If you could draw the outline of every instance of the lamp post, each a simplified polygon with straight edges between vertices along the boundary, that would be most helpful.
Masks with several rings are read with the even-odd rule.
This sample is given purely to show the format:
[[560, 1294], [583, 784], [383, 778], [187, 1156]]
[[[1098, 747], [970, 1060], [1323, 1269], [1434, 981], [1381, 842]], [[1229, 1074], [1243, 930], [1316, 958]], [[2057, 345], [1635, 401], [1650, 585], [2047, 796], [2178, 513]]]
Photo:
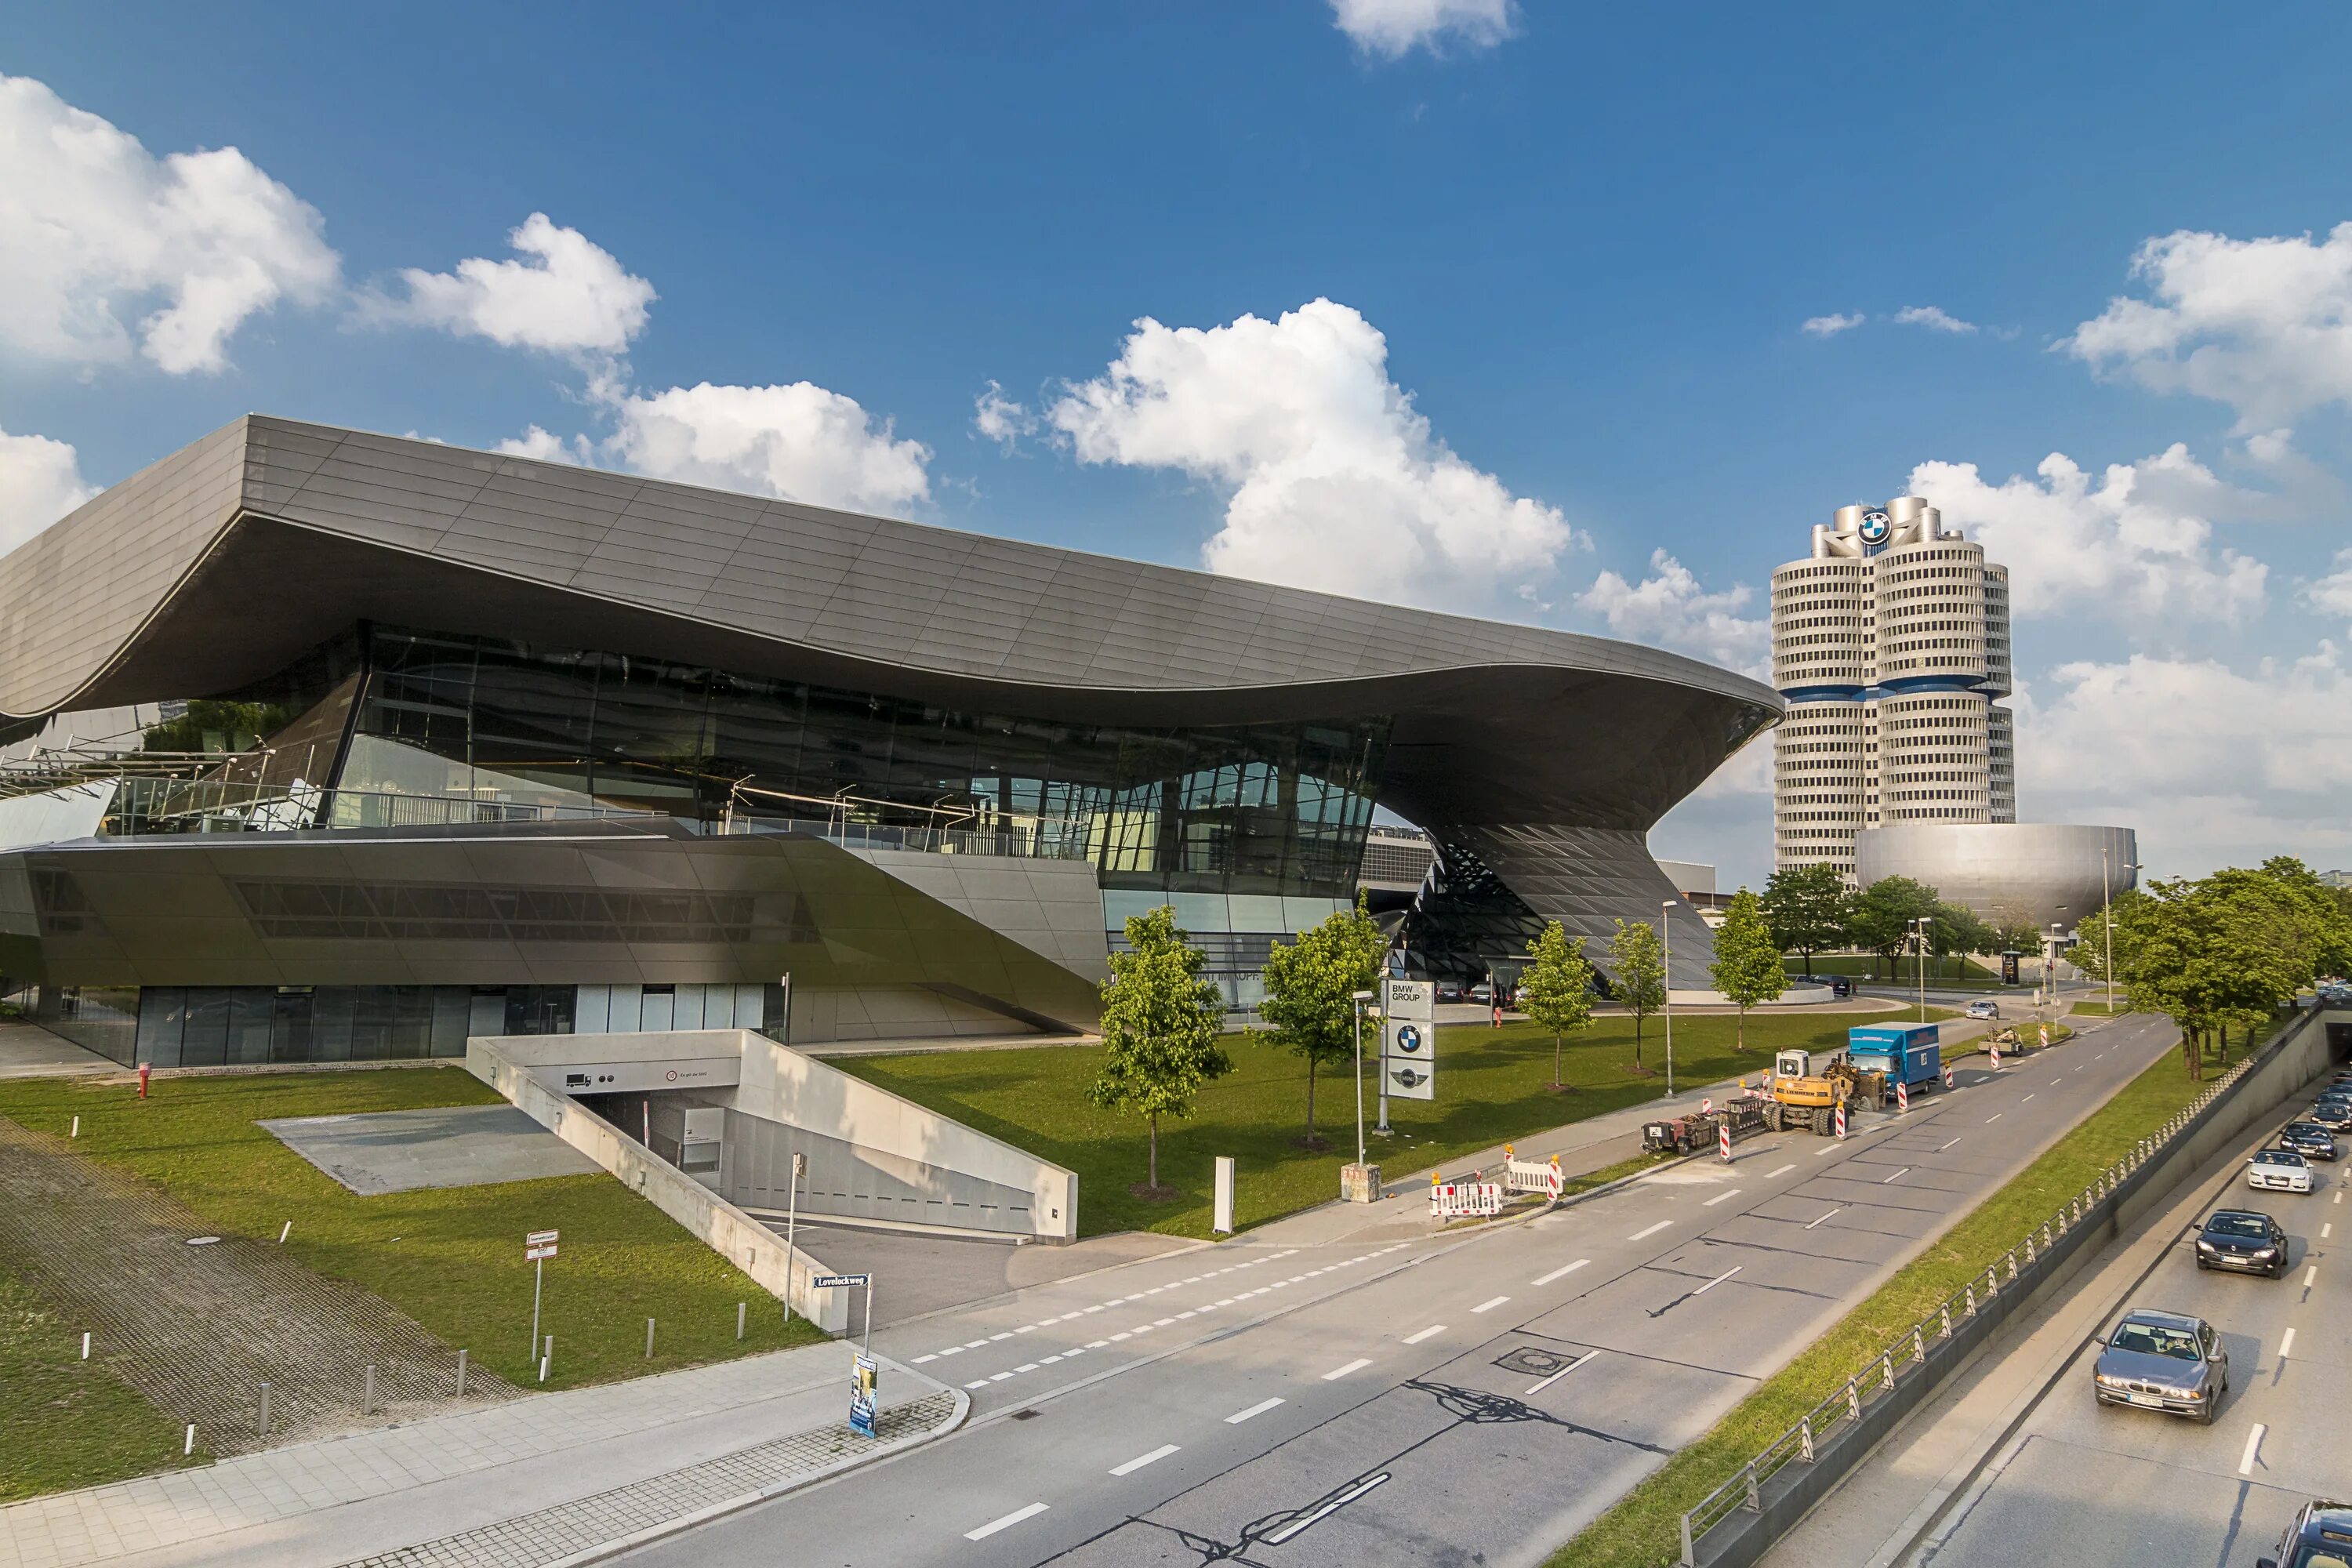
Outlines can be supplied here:
[[1663, 945], [1662, 1012], [1664, 1022], [1666, 1067], [1666, 1098], [1672, 1099], [1675, 1093], [1671, 1002], [1671, 942], [1670, 911], [1679, 901], [1675, 900], [1662, 900], [1661, 933]]
[[1925, 1023], [1924, 979], [1925, 975], [1924, 963], [1927, 952], [1927, 927], [1928, 917], [1916, 917], [1908, 922], [1914, 930], [1916, 941], [1915, 960], [1918, 992], [1919, 1022]]
[[[2102, 921], [2105, 942], [2104, 967], [2106, 984], [2106, 1012], [2110, 1018], [2114, 1016], [2115, 981], [2113, 965], [2112, 897], [2109, 846], [2102, 844], [2103, 884]], [[2133, 862], [2123, 868], [2134, 874], [2144, 868], [2144, 863]]]
[[2045, 968], [2047, 978], [2048, 996], [2047, 1006], [2054, 1014], [2057, 998], [2057, 974], [2058, 952], [2063, 939], [2063, 922], [2054, 921], [2050, 923], [2045, 951]]
[[1356, 1072], [1356, 1119], [1359, 1150], [1358, 1165], [1367, 1163], [1364, 1121], [1364, 1100], [1361, 1078], [1362, 1058], [1362, 1025], [1366, 1005], [1374, 998], [1374, 993], [1368, 990], [1352, 992], [1351, 998], [1354, 1007]]

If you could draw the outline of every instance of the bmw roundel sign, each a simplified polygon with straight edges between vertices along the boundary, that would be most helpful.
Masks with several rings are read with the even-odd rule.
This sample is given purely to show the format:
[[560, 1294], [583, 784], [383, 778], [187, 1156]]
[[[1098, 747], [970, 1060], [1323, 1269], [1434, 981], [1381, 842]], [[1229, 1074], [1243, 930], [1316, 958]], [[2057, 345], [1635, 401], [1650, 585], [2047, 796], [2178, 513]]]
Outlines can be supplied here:
[[1423, 1037], [1420, 1026], [1411, 1023], [1401, 1023], [1394, 1031], [1394, 1046], [1399, 1054], [1408, 1056], [1416, 1056], [1421, 1052], [1423, 1043]]
[[1874, 509], [1864, 513], [1861, 519], [1859, 535], [1864, 544], [1875, 546], [1885, 543], [1891, 534], [1891, 521], [1885, 510]]

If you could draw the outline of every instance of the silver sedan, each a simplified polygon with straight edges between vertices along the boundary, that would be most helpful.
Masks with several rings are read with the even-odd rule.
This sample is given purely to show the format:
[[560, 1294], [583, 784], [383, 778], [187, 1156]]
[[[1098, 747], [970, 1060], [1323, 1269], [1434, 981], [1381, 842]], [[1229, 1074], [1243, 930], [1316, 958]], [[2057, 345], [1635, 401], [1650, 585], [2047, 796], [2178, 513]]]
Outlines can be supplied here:
[[2188, 1415], [2210, 1425], [2229, 1387], [2229, 1359], [2216, 1329], [2200, 1318], [2162, 1310], [2137, 1309], [2126, 1313], [2111, 1334], [2094, 1367], [2095, 1397], [2100, 1404], [2137, 1406]]

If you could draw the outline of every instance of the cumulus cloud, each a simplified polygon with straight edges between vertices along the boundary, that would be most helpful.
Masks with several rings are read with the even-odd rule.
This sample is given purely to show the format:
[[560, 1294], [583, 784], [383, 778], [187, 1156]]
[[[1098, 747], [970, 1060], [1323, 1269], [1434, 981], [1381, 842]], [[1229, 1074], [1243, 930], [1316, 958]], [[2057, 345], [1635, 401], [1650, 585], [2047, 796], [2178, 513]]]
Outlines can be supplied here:
[[2231, 405], [2245, 430], [2284, 422], [2304, 410], [2352, 402], [2352, 221], [2316, 242], [2309, 235], [2239, 240], [2219, 234], [2184, 230], [2146, 241], [2133, 258], [2131, 275], [2146, 283], [2148, 298], [2115, 297], [2100, 315], [2081, 324], [2057, 346], [2097, 368], [2126, 376], [2158, 391], [2184, 391]]
[[534, 212], [507, 237], [520, 259], [462, 258], [450, 274], [411, 268], [400, 272], [405, 296], [373, 295], [363, 301], [363, 311], [375, 319], [438, 328], [460, 336], [478, 336], [505, 346], [574, 354], [618, 354], [644, 330], [656, 292], [650, 281], [629, 273], [614, 257], [572, 228], [559, 226], [544, 214]]
[[1036, 416], [1023, 404], [1006, 397], [999, 383], [990, 380], [985, 390], [975, 398], [974, 429], [982, 436], [1010, 450], [1022, 437], [1034, 433], [1037, 427]]
[[1894, 319], [1897, 323], [1922, 326], [1933, 331], [1956, 334], [1975, 333], [1979, 329], [1976, 324], [1955, 317], [1936, 305], [1907, 307], [1898, 311]]
[[2196, 510], [2228, 493], [2227, 487], [2178, 444], [2137, 463], [2110, 465], [2097, 480], [2063, 453], [2045, 457], [2033, 479], [2016, 475], [1998, 484], [1987, 483], [1975, 465], [1929, 461], [1914, 468], [1909, 487], [1985, 547], [1990, 558], [2011, 568], [2013, 607], [2021, 616], [2081, 609], [2143, 622], [2165, 619], [2240, 620], [2263, 603], [2267, 569], [2263, 563], [2213, 542], [2210, 516]]
[[863, 510], [896, 510], [929, 500], [930, 449], [917, 440], [897, 438], [888, 419], [877, 421], [853, 398], [805, 382], [761, 386], [700, 384], [653, 393], [615, 392], [604, 400], [617, 426], [599, 449], [618, 463], [650, 477], [759, 493], [824, 506]]
[[1219, 573], [1375, 598], [1466, 608], [1487, 605], [1549, 574], [1579, 537], [1556, 508], [1517, 495], [1453, 452], [1387, 373], [1385, 338], [1354, 309], [1320, 299], [1270, 321], [1250, 314], [1214, 329], [1171, 328], [1143, 318], [1102, 377], [1069, 386], [1043, 415], [1082, 462], [1171, 469], [1220, 487], [1228, 494], [1223, 526], [1202, 549], [1204, 564]]
[[227, 342], [247, 320], [286, 298], [305, 304], [323, 301], [338, 285], [341, 262], [325, 242], [320, 215], [231, 147], [152, 157], [138, 141], [102, 118], [71, 107], [38, 80], [0, 76], [0, 343], [38, 359], [84, 364], [120, 362], [135, 351], [170, 374], [225, 369]]
[[1739, 615], [1753, 595], [1744, 584], [1714, 594], [1705, 590], [1694, 574], [1668, 552], [1659, 548], [1650, 557], [1651, 574], [1637, 584], [1606, 569], [1576, 601], [1579, 607], [1602, 618], [1613, 635], [1682, 651], [1764, 679], [1769, 676], [1769, 638], [1767, 620]]
[[0, 429], [0, 554], [13, 550], [99, 492], [81, 477], [74, 446], [41, 436], [11, 435]]
[[1435, 54], [1447, 41], [1458, 41], [1473, 47], [1491, 47], [1515, 35], [1517, 19], [1515, 0], [1330, 0], [1336, 26], [1364, 51], [1388, 59], [1398, 59], [1416, 47], [1426, 47]]
[[2352, 620], [2352, 548], [2337, 552], [2333, 560], [2331, 572], [2305, 585], [2302, 595], [2305, 604], [2315, 611]]
[[588, 467], [590, 460], [590, 444], [585, 437], [575, 437], [570, 442], [532, 423], [520, 437], [503, 439], [493, 448], [499, 453], [539, 460]]
[[1833, 313], [1807, 319], [1801, 325], [1801, 330], [1807, 333], [1824, 338], [1831, 337], [1864, 324], [1867, 318], [1862, 313], [1848, 314]]

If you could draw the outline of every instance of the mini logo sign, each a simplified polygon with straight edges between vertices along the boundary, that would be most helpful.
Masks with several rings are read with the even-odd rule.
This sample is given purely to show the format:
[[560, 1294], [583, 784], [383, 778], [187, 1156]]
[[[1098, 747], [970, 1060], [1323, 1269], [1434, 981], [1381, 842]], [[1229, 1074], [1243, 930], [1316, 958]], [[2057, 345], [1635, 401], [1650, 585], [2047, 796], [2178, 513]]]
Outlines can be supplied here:
[[1864, 513], [1860, 522], [1859, 536], [1865, 544], [1874, 546], [1885, 543], [1891, 534], [1891, 520], [1885, 510], [1874, 509]]

